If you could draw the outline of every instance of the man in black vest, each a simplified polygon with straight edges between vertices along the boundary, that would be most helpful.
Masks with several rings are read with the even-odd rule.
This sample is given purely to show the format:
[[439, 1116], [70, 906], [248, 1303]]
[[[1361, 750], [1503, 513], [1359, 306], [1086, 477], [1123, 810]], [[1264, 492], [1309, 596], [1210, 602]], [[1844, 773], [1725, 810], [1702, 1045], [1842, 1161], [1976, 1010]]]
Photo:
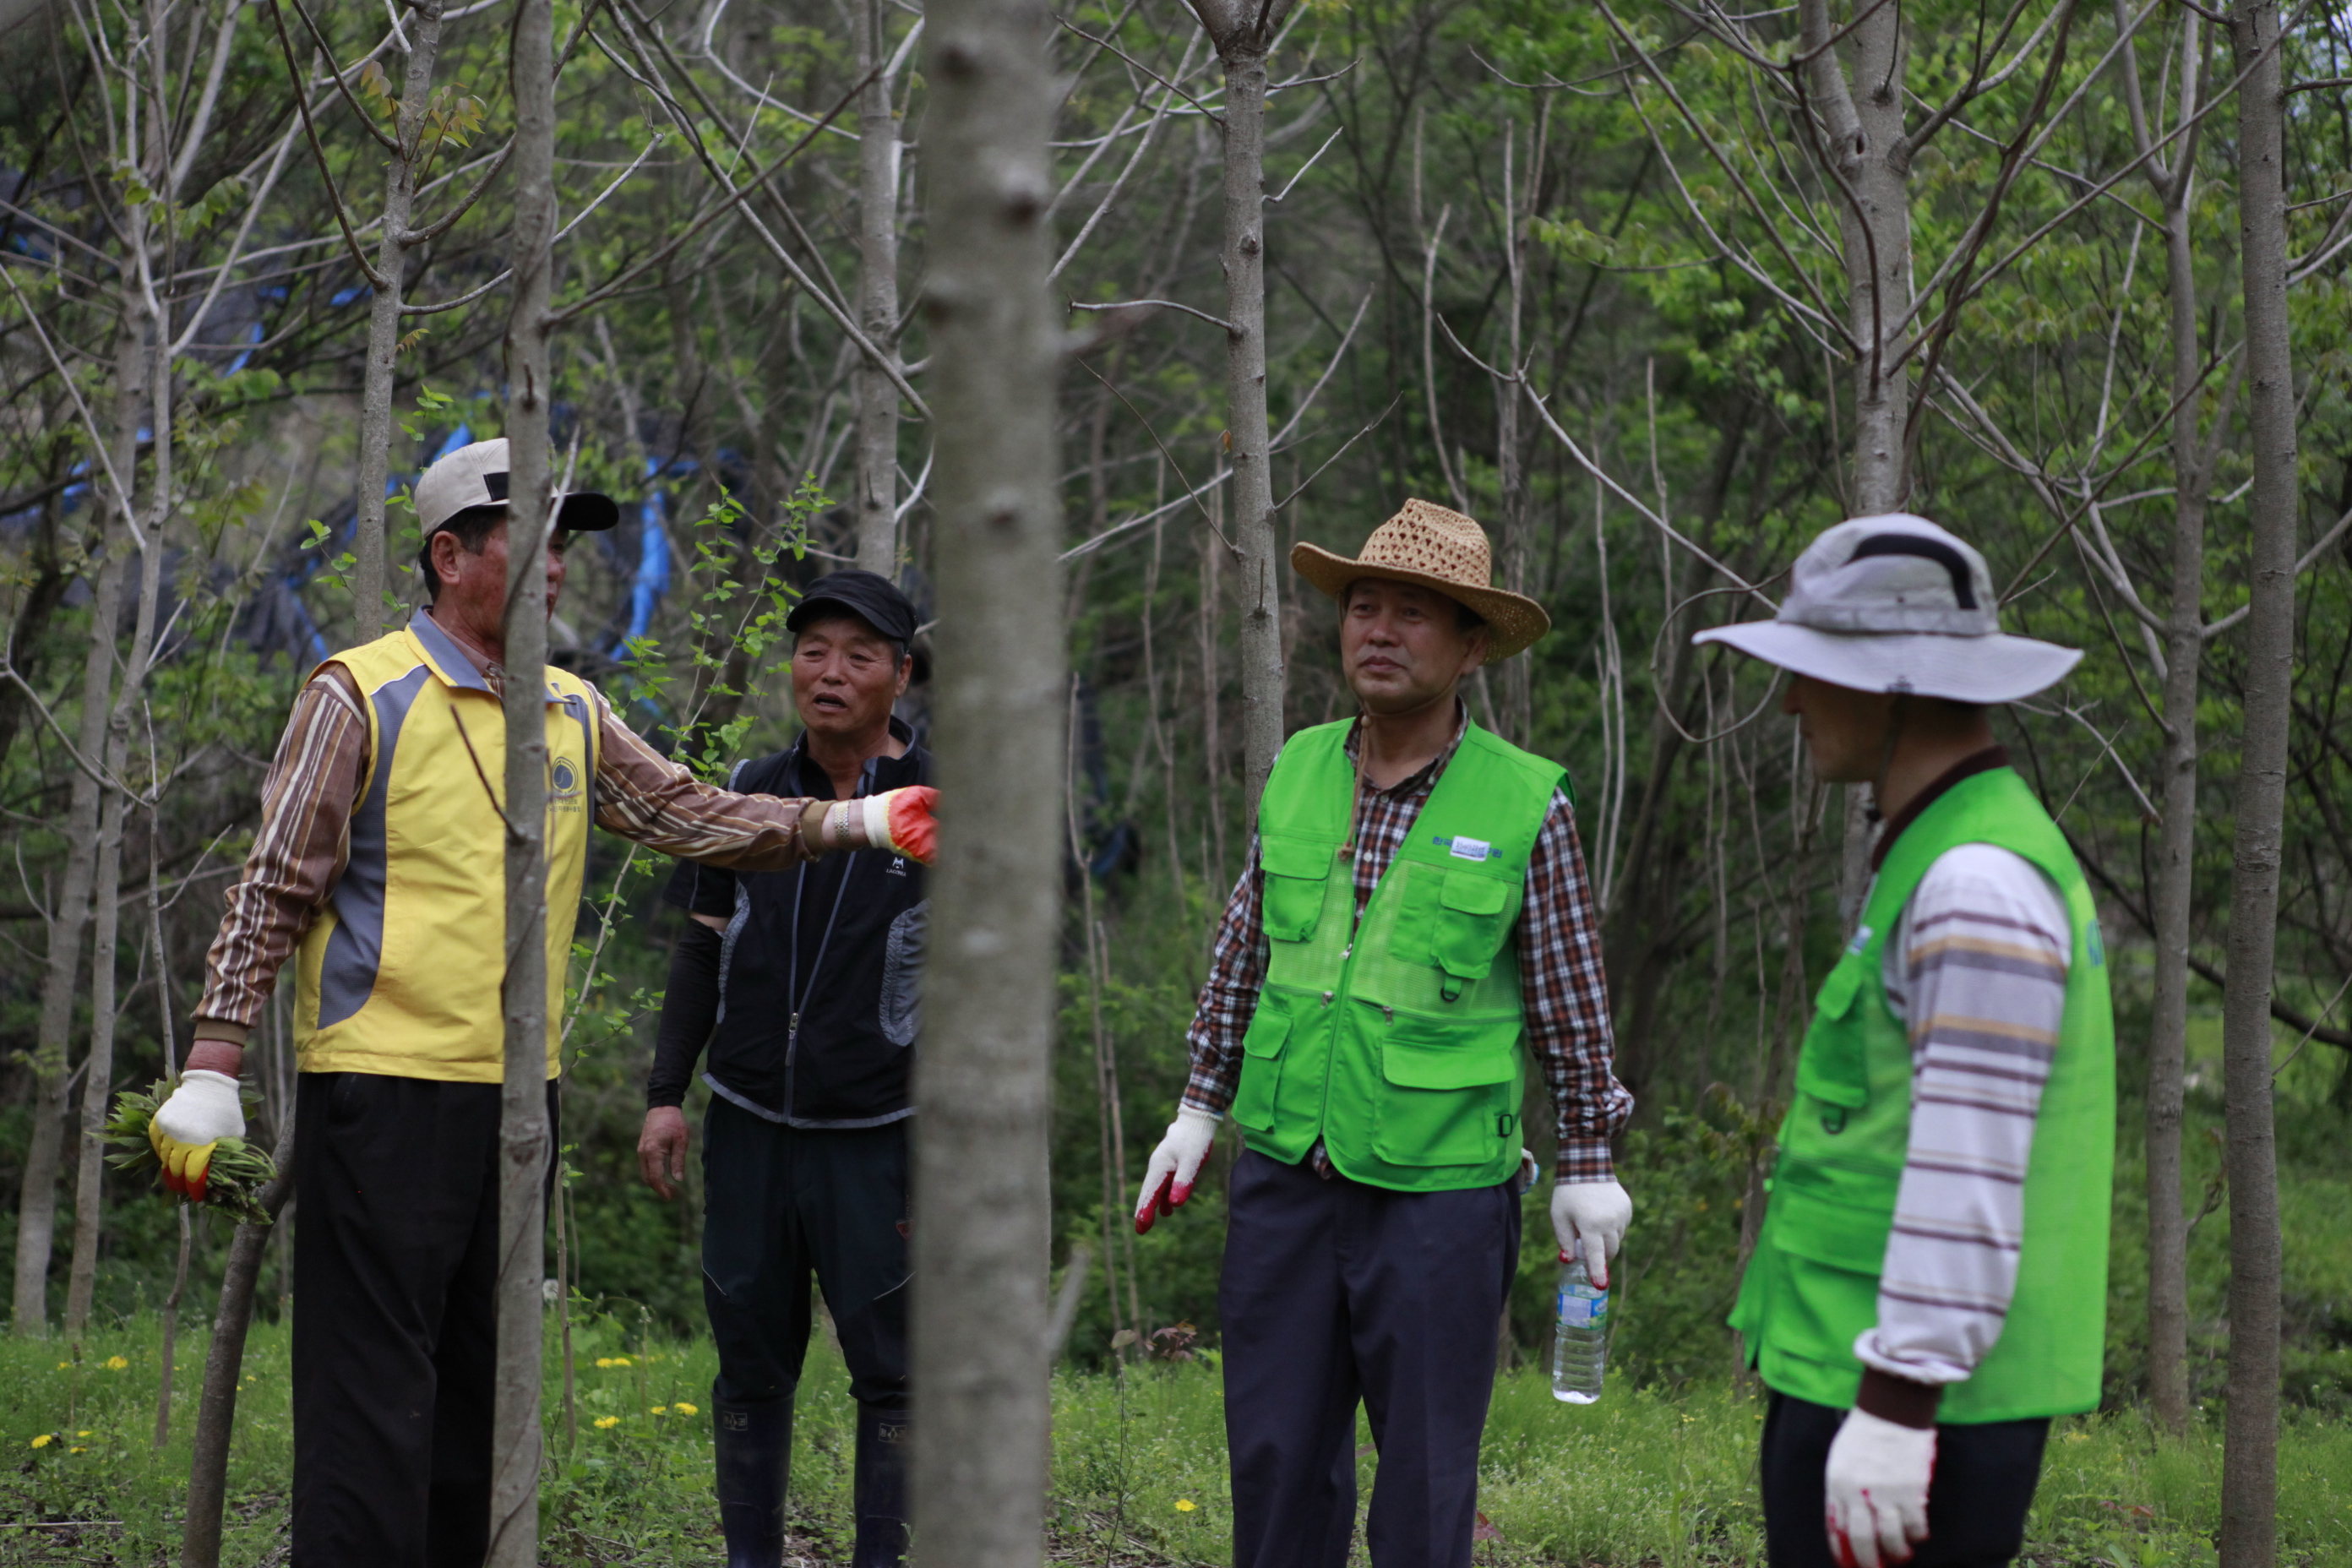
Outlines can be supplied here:
[[[926, 911], [922, 867], [887, 852], [838, 854], [790, 872], [738, 874], [681, 862], [665, 897], [692, 917], [674, 951], [639, 1152], [644, 1178], [667, 1200], [683, 1176], [689, 1133], [681, 1108], [697, 1059], [708, 1044], [703, 1258], [706, 1301], [721, 1366], [713, 1392], [717, 1488], [730, 1568], [777, 1568], [781, 1558], [794, 1394], [811, 1328], [812, 1271], [837, 1328], [857, 1406], [855, 1568], [896, 1568], [907, 1550], [908, 1118]], [[730, 787], [810, 795], [850, 815], [878, 792], [931, 781], [931, 759], [892, 712], [910, 677], [914, 606], [883, 576], [850, 569], [820, 579], [791, 613], [793, 694], [804, 731], [788, 751], [736, 765]]]

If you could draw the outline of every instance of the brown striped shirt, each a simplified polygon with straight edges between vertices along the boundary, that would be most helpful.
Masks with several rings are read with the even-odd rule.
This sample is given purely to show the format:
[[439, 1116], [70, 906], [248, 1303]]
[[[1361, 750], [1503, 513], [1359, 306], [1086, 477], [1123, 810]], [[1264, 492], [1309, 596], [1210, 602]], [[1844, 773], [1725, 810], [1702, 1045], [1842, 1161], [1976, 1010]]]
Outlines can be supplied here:
[[[301, 689], [263, 788], [262, 826], [238, 881], [225, 895], [228, 910], [207, 957], [207, 984], [195, 1016], [205, 1036], [239, 1039], [258, 1016], [283, 964], [337, 886], [349, 858], [351, 824], [369, 767], [369, 731], [356, 683], [341, 664], [328, 663]], [[603, 694], [593, 687], [599, 724], [598, 768], [593, 797], [600, 826], [660, 852], [739, 870], [784, 870], [806, 858], [799, 828], [806, 801], [734, 794], [700, 782], [684, 767], [662, 756], [617, 720]], [[501, 690], [504, 671], [492, 664], [478, 670], [492, 691]]]

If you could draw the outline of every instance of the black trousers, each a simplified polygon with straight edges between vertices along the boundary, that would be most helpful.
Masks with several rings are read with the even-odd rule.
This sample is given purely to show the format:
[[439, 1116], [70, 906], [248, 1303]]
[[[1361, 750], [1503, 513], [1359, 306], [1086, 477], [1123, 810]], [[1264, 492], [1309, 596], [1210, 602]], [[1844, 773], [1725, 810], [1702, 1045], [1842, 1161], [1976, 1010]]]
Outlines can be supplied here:
[[[2002, 1568], [2020, 1553], [2050, 1423], [2041, 1418], [1976, 1425], [1939, 1425], [1928, 1509], [1929, 1538], [1919, 1544], [1908, 1568]], [[1771, 1568], [1835, 1568], [1825, 1528], [1825, 1468], [1831, 1445], [1847, 1412], [1773, 1393], [1769, 1398], [1761, 1447], [1761, 1491]]]
[[1220, 1293], [1229, 1451], [1234, 1512], [1234, 1568], [1342, 1568], [1355, 1521], [1355, 1413], [1363, 1404], [1380, 1458], [1366, 1533], [1371, 1561], [1381, 1568], [1466, 1568], [1472, 1558], [1480, 1438], [1491, 1395], [1499, 1318], [1518, 1252], [1521, 1216], [1510, 1185], [1410, 1194], [1362, 1184], [1249, 1152], [1235, 1165]]
[[908, 1121], [859, 1130], [803, 1130], [773, 1123], [714, 1097], [705, 1124], [704, 1296], [720, 1363], [713, 1399], [728, 1405], [792, 1399], [802, 1372], [813, 1321], [812, 1273], [830, 1310], [850, 1373], [852, 1397], [876, 1409], [903, 1411], [908, 1403]]
[[[292, 1363], [295, 1454], [292, 1497], [292, 1561], [301, 1568], [480, 1568], [489, 1525], [501, 1087], [354, 1073], [302, 1073], [298, 1079], [297, 1226]], [[557, 1109], [552, 1083], [548, 1089], [551, 1127]]]

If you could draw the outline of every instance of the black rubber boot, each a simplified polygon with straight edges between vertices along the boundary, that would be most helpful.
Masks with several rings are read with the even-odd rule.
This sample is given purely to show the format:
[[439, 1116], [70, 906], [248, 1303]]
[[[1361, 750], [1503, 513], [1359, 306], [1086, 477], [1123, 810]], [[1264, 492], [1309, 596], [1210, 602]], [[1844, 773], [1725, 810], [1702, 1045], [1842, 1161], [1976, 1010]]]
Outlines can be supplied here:
[[911, 1429], [907, 1411], [859, 1405], [854, 1487], [856, 1530], [852, 1568], [900, 1568], [908, 1545], [908, 1468], [911, 1459]]
[[726, 1404], [714, 1399], [715, 1488], [727, 1549], [727, 1568], [780, 1568], [783, 1555], [785, 1499], [790, 1463], [793, 1407], [789, 1398], [754, 1405]]

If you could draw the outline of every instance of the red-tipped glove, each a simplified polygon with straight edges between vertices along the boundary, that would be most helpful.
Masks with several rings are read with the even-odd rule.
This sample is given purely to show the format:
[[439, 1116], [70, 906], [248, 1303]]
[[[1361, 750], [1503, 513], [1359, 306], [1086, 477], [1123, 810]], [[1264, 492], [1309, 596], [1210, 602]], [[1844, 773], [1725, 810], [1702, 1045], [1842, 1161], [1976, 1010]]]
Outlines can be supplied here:
[[862, 798], [864, 833], [868, 847], [908, 857], [927, 867], [933, 863], [936, 853], [937, 825], [934, 814], [939, 792], [931, 786], [918, 785], [886, 791]]
[[1189, 1198], [1202, 1166], [1213, 1143], [1220, 1118], [1190, 1107], [1180, 1107], [1177, 1116], [1150, 1158], [1135, 1215], [1137, 1234], [1148, 1233], [1158, 1217], [1171, 1214]]
[[1825, 1523], [1833, 1556], [1843, 1568], [1875, 1568], [1909, 1562], [1916, 1543], [1929, 1537], [1927, 1511], [1936, 1458], [1937, 1432], [1933, 1426], [1919, 1428], [1901, 1425], [1857, 1408], [1849, 1411], [1831, 1445], [1825, 1470]]
[[245, 1126], [236, 1078], [219, 1072], [194, 1069], [183, 1073], [179, 1085], [156, 1111], [149, 1125], [149, 1139], [163, 1169], [163, 1181], [168, 1189], [198, 1203], [205, 1197], [209, 1163], [219, 1139], [243, 1137]]

